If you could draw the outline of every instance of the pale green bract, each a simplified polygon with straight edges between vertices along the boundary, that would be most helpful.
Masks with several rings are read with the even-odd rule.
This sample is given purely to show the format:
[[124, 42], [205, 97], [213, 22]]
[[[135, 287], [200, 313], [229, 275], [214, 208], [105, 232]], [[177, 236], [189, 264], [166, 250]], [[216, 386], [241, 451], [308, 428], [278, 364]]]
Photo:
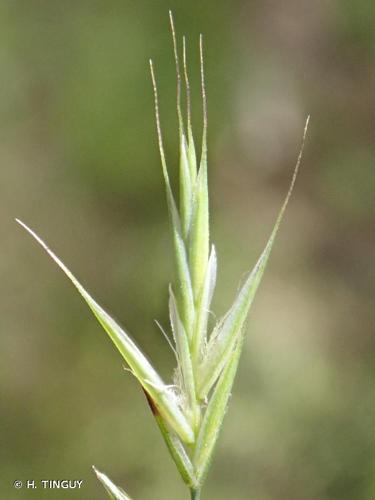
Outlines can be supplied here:
[[194, 435], [192, 429], [179, 406], [175, 394], [169, 386], [165, 384], [145, 356], [130, 337], [125, 332], [110, 316], [88, 293], [64, 264], [32, 230], [21, 221], [16, 219], [38, 242], [68, 277], [77, 289], [88, 305], [97, 319], [116, 346], [129, 366], [132, 372], [139, 381], [148, 394], [152, 397], [158, 406], [160, 412], [166, 420], [185, 442], [190, 443], [194, 442]]
[[[190, 489], [192, 499], [199, 499], [202, 486], [210, 465], [231, 392], [245, 335], [244, 324], [269, 258], [274, 241], [294, 186], [301, 159], [308, 123], [307, 118], [300, 150], [289, 189], [269, 239], [255, 266], [248, 276], [228, 312], [217, 324], [209, 336], [208, 331], [211, 304], [216, 284], [217, 260], [215, 248], [209, 241], [209, 203], [207, 179], [207, 110], [203, 62], [202, 35], [200, 39], [201, 85], [203, 106], [203, 124], [201, 156], [198, 163], [191, 123], [190, 85], [187, 68], [186, 43], [183, 37], [183, 66], [186, 97], [186, 128], [181, 106], [181, 77], [177, 41], [171, 12], [170, 15], [177, 80], [177, 111], [180, 153], [179, 158], [179, 209], [172, 191], [164, 149], [160, 122], [158, 98], [154, 68], [150, 60], [150, 65], [154, 94], [157, 135], [172, 231], [176, 269], [176, 283], [169, 289], [169, 317], [177, 365], [172, 383], [166, 384], [133, 340], [89, 294], [64, 264], [24, 222], [18, 221], [38, 242], [70, 279], [123, 357], [142, 387], [162, 436], [183, 480]], [[95, 473], [113, 500], [130, 500], [129, 496], [109, 480], [105, 475], [94, 468]]]
[[99, 481], [101, 482], [111, 498], [114, 500], [132, 500], [131, 497], [126, 494], [123, 490], [115, 485], [107, 476], [98, 470], [93, 466], [93, 469]]

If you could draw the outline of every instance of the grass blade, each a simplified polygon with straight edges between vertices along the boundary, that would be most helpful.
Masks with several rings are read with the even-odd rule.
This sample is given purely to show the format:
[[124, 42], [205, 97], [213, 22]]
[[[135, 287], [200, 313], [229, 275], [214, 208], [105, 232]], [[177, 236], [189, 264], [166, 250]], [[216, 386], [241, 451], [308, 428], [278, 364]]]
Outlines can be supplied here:
[[191, 272], [191, 277], [195, 303], [197, 302], [201, 293], [206, 271], [209, 251], [209, 213], [208, 198], [207, 175], [207, 164], [206, 159], [203, 159], [199, 169], [194, 196], [192, 221], [191, 226], [189, 244], [189, 260]]
[[109, 336], [131, 369], [133, 373], [140, 383], [156, 402], [160, 411], [164, 417], [185, 442], [192, 442], [194, 438], [193, 432], [185, 417], [182, 413], [177, 403], [175, 394], [172, 391], [163, 381], [147, 359], [129, 336], [93, 298], [89, 294], [65, 265], [31, 229], [22, 222], [18, 220], [17, 221], [43, 248], [68, 277], [81, 295], [97, 319]]
[[274, 236], [271, 237], [267, 245], [256, 265], [238, 294], [231, 308], [225, 317], [214, 330], [207, 347], [207, 352], [204, 360], [200, 368], [198, 379], [198, 395], [200, 399], [204, 399], [207, 395], [219, 376], [223, 368], [226, 364], [239, 337], [250, 307], [263, 274], [273, 242]]
[[186, 239], [189, 231], [192, 209], [192, 185], [189, 164], [187, 146], [181, 109], [181, 77], [177, 43], [173, 18], [171, 10], [169, 11], [170, 23], [172, 35], [176, 71], [177, 87], [177, 111], [179, 130], [180, 165], [180, 171], [179, 175], [180, 185], [180, 211], [182, 230], [185, 239]]
[[103, 473], [98, 470], [93, 466], [93, 469], [99, 481], [101, 482], [108, 493], [111, 499], [116, 500], [132, 500], [131, 497], [126, 494], [123, 489], [122, 489], [118, 487]]
[[193, 210], [190, 239], [189, 242], [189, 258], [194, 296], [195, 302], [199, 299], [206, 272], [209, 250], [209, 202], [207, 180], [207, 107], [204, 74], [203, 47], [202, 35], [200, 41], [201, 84], [201, 88], [203, 104], [203, 126], [202, 149], [200, 165], [194, 193]]
[[[178, 300], [180, 312], [185, 326], [193, 325], [195, 314], [194, 301], [194, 297], [186, 249], [182, 231], [180, 219], [172, 191], [165, 157], [160, 121], [157, 89], [155, 75], [152, 62], [150, 60], [150, 65], [154, 94], [155, 113], [158, 139], [159, 149], [166, 188], [167, 200], [168, 208], [171, 221], [175, 253], [177, 273], [179, 284], [179, 288]], [[187, 328], [188, 335], [191, 336], [191, 329]]]
[[157, 407], [147, 392], [145, 390], [145, 394], [151, 410], [155, 418], [157, 424], [169, 451], [169, 452], [177, 467], [184, 482], [190, 487], [195, 487], [197, 483], [192, 463], [183, 446], [180, 440], [175, 433], [171, 432], [168, 428], [159, 412]]
[[221, 374], [219, 380], [211, 397], [205, 413], [195, 447], [193, 462], [196, 472], [198, 484], [202, 484], [211, 462], [212, 456], [223, 421], [234, 380], [237, 371], [238, 363], [241, 352], [242, 342], [242, 337], [232, 353], [228, 362]]
[[309, 118], [308, 117], [305, 127], [301, 146], [291, 182], [288, 192], [280, 211], [268, 242], [258, 261], [237, 296], [233, 305], [223, 320], [215, 330], [208, 344], [207, 355], [201, 367], [198, 378], [197, 390], [199, 398], [205, 398], [215, 382], [226, 363], [241, 333], [242, 328], [262, 277], [277, 233], [293, 189], [300, 164], [306, 135]]
[[199, 425], [200, 415], [200, 410], [197, 404], [193, 366], [188, 339], [185, 328], [179, 316], [174, 295], [171, 286], [169, 292], [170, 296], [169, 301], [169, 307], [170, 321], [177, 352], [179, 363], [179, 367], [182, 377], [182, 392], [187, 398], [187, 410], [185, 414], [189, 415], [194, 429]]
[[212, 245], [211, 254], [208, 263], [203, 287], [196, 314], [196, 322], [192, 344], [192, 352], [194, 367], [198, 366], [207, 340], [207, 329], [208, 319], [210, 311], [210, 307], [216, 283], [217, 265], [217, 261], [215, 247]]

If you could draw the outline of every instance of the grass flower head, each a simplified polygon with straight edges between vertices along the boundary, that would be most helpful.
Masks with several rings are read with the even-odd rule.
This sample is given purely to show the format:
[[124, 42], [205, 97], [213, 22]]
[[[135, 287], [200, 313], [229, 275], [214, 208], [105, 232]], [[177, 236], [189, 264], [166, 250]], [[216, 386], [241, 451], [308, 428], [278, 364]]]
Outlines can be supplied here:
[[[178, 204], [172, 190], [164, 147], [160, 118], [157, 86], [154, 65], [150, 62], [155, 104], [156, 127], [173, 241], [176, 276], [174, 284], [169, 286], [169, 310], [170, 326], [177, 366], [174, 375], [167, 384], [129, 335], [91, 296], [64, 264], [35, 233], [22, 222], [17, 220], [36, 240], [68, 277], [85, 301], [124, 359], [145, 393], [152, 412], [170, 453], [184, 481], [189, 488], [193, 499], [198, 499], [203, 483], [211, 462], [213, 453], [226, 410], [236, 372], [245, 334], [244, 324], [269, 258], [271, 250], [293, 188], [300, 163], [308, 122], [305, 127], [302, 143], [290, 187], [266, 246], [242, 286], [225, 316], [217, 322], [211, 332], [208, 327], [212, 300], [216, 285], [217, 259], [214, 245], [210, 243], [207, 148], [207, 105], [204, 73], [203, 40], [201, 35], [199, 45], [203, 119], [201, 150], [197, 153], [191, 120], [190, 86], [188, 72], [185, 37], [182, 41], [182, 66], [171, 12], [170, 16], [177, 81], [177, 112], [179, 140], [179, 189]], [[131, 499], [125, 492], [116, 486], [102, 473], [94, 469], [97, 476], [113, 499]], [[182, 113], [181, 100], [184, 86], [187, 106], [186, 113]]]

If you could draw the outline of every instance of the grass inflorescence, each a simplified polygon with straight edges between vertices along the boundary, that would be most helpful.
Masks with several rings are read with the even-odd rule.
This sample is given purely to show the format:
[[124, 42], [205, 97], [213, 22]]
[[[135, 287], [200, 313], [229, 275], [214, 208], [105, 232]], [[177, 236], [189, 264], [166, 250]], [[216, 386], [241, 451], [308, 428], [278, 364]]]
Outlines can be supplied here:
[[[290, 187], [266, 246], [226, 314], [217, 323], [210, 332], [208, 326], [212, 300], [216, 284], [217, 259], [214, 245], [210, 244], [208, 183], [207, 178], [207, 105], [205, 85], [202, 35], [199, 40], [203, 118], [201, 150], [197, 153], [191, 122], [191, 101], [185, 38], [183, 38], [183, 63], [181, 68], [178, 45], [171, 12], [170, 16], [177, 81], [177, 110], [179, 145], [179, 201], [178, 205], [172, 189], [164, 149], [154, 64], [150, 61], [154, 97], [157, 134], [171, 226], [176, 270], [175, 284], [169, 286], [169, 317], [176, 363], [176, 369], [169, 382], [165, 382], [128, 334], [91, 296], [63, 263], [34, 232], [22, 222], [17, 220], [39, 243], [69, 278], [115, 345], [144, 391], [153, 415], [167, 446], [168, 450], [191, 494], [191, 498], [197, 500], [210, 465], [216, 443], [226, 410], [236, 372], [245, 334], [244, 324], [267, 263], [280, 224], [293, 189], [300, 163], [308, 122], [305, 127], [302, 143]], [[95, 473], [113, 499], [131, 499], [124, 491], [113, 484], [108, 477], [94, 468]], [[186, 100], [186, 112], [182, 113], [181, 100], [184, 87]]]

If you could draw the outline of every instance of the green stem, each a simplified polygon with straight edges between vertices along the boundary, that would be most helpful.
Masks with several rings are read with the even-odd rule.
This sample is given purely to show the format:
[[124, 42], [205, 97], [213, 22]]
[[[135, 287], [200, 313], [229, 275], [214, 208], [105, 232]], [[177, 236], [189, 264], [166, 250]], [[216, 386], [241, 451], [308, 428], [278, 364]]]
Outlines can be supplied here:
[[191, 494], [191, 500], [200, 500], [200, 497], [201, 489], [192, 489], [190, 490]]

